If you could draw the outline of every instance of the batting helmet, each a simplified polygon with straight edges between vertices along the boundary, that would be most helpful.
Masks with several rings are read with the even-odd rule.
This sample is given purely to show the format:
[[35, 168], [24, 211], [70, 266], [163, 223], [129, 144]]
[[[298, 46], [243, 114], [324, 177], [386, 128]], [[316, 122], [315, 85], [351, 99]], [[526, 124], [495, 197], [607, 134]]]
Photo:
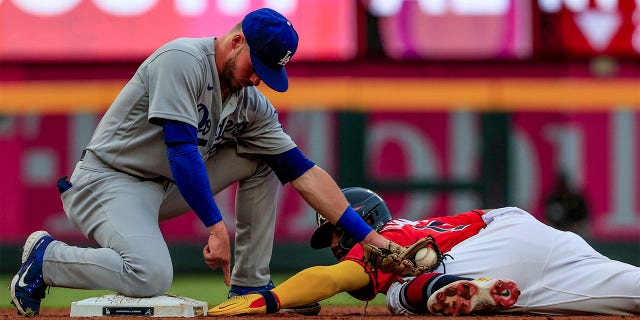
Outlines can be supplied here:
[[[356, 187], [341, 189], [347, 200], [352, 207], [374, 230], [379, 231], [386, 223], [392, 219], [391, 214], [385, 202], [379, 195], [368, 189]], [[316, 218], [318, 226], [311, 239], [311, 248], [318, 249], [331, 246], [332, 235], [334, 228], [333, 224], [316, 212]], [[351, 249], [356, 244], [355, 240], [344, 232], [339, 241], [340, 247], [345, 250]]]

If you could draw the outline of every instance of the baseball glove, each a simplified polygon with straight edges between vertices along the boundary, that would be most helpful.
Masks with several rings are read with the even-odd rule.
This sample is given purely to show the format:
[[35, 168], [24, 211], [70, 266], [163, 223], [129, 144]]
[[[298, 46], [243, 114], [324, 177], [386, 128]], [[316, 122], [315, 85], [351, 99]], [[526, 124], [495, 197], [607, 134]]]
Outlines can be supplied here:
[[[423, 273], [435, 270], [440, 264], [444, 258], [444, 256], [436, 245], [435, 240], [431, 235], [421, 239], [409, 246], [403, 247], [391, 241], [388, 249], [378, 247], [371, 245], [366, 245], [363, 247], [364, 251], [364, 257], [363, 261], [366, 267], [373, 272], [380, 270], [385, 273], [391, 273], [402, 276], [417, 276]], [[424, 265], [418, 265], [415, 260], [415, 256], [418, 251], [424, 248], [435, 251], [435, 259]]]

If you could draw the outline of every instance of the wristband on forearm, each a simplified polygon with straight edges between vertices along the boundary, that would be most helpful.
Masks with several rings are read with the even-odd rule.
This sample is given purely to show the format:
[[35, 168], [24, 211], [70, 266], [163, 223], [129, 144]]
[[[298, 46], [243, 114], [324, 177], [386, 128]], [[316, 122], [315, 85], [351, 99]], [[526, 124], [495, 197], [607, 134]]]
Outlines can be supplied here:
[[353, 238], [359, 243], [373, 230], [360, 216], [351, 206], [348, 206], [337, 222], [336, 226], [344, 230], [347, 234]]

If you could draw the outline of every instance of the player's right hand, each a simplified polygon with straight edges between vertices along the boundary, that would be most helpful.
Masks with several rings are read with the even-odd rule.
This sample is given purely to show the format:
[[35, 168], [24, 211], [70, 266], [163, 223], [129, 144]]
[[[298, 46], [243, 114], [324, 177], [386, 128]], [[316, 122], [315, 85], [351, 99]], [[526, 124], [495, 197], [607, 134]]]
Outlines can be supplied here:
[[225, 283], [229, 288], [230, 284], [230, 261], [231, 257], [229, 236], [224, 221], [221, 221], [208, 228], [210, 233], [207, 245], [203, 248], [203, 255], [206, 263], [210, 268], [216, 270], [219, 266], [222, 269]]
[[232, 297], [216, 306], [209, 309], [207, 316], [221, 316], [244, 315], [262, 315], [267, 313], [267, 309], [265, 300], [261, 294], [248, 294], [246, 295], [241, 295]]

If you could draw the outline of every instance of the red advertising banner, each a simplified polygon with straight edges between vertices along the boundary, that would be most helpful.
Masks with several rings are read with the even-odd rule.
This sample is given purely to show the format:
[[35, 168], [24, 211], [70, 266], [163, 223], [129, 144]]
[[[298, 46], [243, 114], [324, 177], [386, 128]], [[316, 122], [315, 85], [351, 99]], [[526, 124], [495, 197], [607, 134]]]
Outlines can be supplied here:
[[[166, 0], [115, 1], [99, 0], [5, 0], [0, 2], [0, 59], [19, 61], [49, 61], [140, 60], [167, 41], [180, 37], [208, 37], [223, 35], [248, 12], [261, 7], [271, 7], [285, 14], [294, 24], [301, 38], [300, 47], [295, 59], [299, 61], [320, 60], [350, 60], [358, 54], [358, 45], [372, 39], [358, 39], [358, 28], [362, 34], [376, 33], [386, 55], [395, 59], [510, 59], [524, 60], [541, 55], [559, 55], [569, 57], [592, 57], [602, 55], [630, 58], [640, 58], [640, 8], [636, 0], [585, 1], [556, 0], [534, 1], [502, 0], [469, 1], [463, 0], [421, 1], [397, 0], [341, 0], [325, 1], [303, 0], [270, 1], [266, 0]], [[364, 25], [361, 18], [363, 10], [376, 17], [376, 25]]]
[[[524, 161], [515, 164], [515, 170], [522, 172], [522, 182], [538, 185], [547, 192], [539, 195], [544, 197], [551, 189], [552, 181], [544, 180], [559, 171], [564, 171], [578, 190], [581, 190], [586, 198], [590, 215], [590, 229], [595, 239], [605, 239], [624, 238], [637, 241], [640, 237], [640, 171], [637, 164], [640, 158], [640, 150], [637, 145], [640, 140], [640, 113], [628, 111], [600, 112], [557, 114], [538, 114], [518, 113], [514, 114], [514, 125], [517, 129], [515, 143], [527, 148], [530, 158], [520, 158]], [[534, 204], [544, 199], [531, 197], [534, 193], [526, 197]]]
[[[636, 112], [610, 112], [515, 112], [511, 114], [510, 173], [509, 182], [513, 195], [512, 203], [504, 204], [518, 206], [529, 211], [542, 221], [548, 220], [545, 202], [553, 191], [561, 172], [566, 176], [572, 188], [587, 200], [588, 230], [580, 230], [587, 236], [600, 240], [624, 239], [637, 241], [640, 236], [640, 171], [637, 165], [640, 154], [638, 143], [640, 139], [640, 115]], [[413, 180], [463, 179], [474, 180], [484, 173], [479, 171], [479, 131], [478, 114], [461, 112], [443, 113], [373, 113], [370, 117], [371, 123], [367, 134], [370, 138], [369, 174], [378, 181], [402, 178], [409, 182]], [[450, 194], [407, 192], [386, 197], [393, 212], [412, 219], [461, 212], [478, 205], [477, 198], [470, 194], [455, 192]]]
[[163, 43], [179, 37], [206, 37], [221, 36], [242, 20], [246, 13], [262, 7], [272, 7], [287, 16], [293, 23], [301, 39], [295, 60], [344, 60], [352, 58], [356, 52], [355, 2], [348, 0], [322, 1], [307, 0], [291, 1], [265, 1], [179, 0], [164, 1], [156, 0], [128, 1], [79, 0], [44, 1], [35, 0], [0, 0], [0, 59], [23, 60], [132, 60], [144, 58]]
[[601, 55], [629, 58], [640, 58], [640, 2], [632, 0], [587, 1], [548, 0], [539, 2], [537, 13], [538, 27], [536, 31], [537, 46], [541, 54], [558, 54], [570, 57], [591, 57]]
[[[597, 241], [636, 241], [640, 235], [640, 171], [637, 165], [640, 154], [640, 114], [635, 111], [561, 112], [513, 112], [511, 118], [509, 156], [511, 160], [509, 183], [513, 194], [512, 205], [528, 210], [541, 220], [546, 220], [544, 202], [553, 190], [559, 171], [565, 172], [573, 187], [584, 195], [588, 206], [588, 236]], [[71, 173], [82, 148], [89, 138], [100, 116], [83, 114], [79, 115], [9, 116], [3, 118], [0, 133], [0, 173], [4, 180], [0, 187], [0, 242], [19, 242], [31, 231], [44, 228], [62, 240], [82, 240], [81, 236], [66, 220], [55, 185], [57, 178]], [[373, 112], [368, 115], [365, 167], [368, 175], [377, 180], [401, 178], [409, 181], [420, 179], [477, 179], [480, 174], [480, 113], [470, 112]], [[325, 111], [311, 112], [280, 112], [283, 126], [311, 159], [337, 177], [340, 168], [335, 168], [337, 144], [336, 113]], [[381, 190], [395, 217], [413, 219], [462, 212], [481, 205], [478, 196], [467, 191], [425, 193], [417, 191], [390, 192]], [[305, 243], [315, 228], [314, 212], [293, 189], [286, 185], [280, 194], [276, 240]], [[200, 241], [199, 235], [206, 236], [205, 230], [194, 214], [188, 214], [161, 225], [168, 241]], [[234, 229], [234, 189], [230, 188], [216, 197], [231, 233]]]
[[397, 59], [423, 58], [430, 59], [494, 59], [499, 58], [526, 59], [532, 56], [532, 7], [530, 1], [508, 0], [463, 1], [450, 0], [440, 1], [408, 1], [362, 0], [370, 13], [378, 18], [378, 30], [385, 53], [390, 57]]
[[634, 0], [587, 1], [559, 0], [532, 1], [502, 0], [467, 1], [461, 0], [424, 1], [392, 0], [361, 0], [368, 12], [377, 18], [377, 29], [384, 52], [390, 57], [397, 59], [512, 59], [525, 60], [536, 56], [555, 55], [567, 57], [595, 57], [601, 55], [626, 58], [640, 58], [640, 4]]

